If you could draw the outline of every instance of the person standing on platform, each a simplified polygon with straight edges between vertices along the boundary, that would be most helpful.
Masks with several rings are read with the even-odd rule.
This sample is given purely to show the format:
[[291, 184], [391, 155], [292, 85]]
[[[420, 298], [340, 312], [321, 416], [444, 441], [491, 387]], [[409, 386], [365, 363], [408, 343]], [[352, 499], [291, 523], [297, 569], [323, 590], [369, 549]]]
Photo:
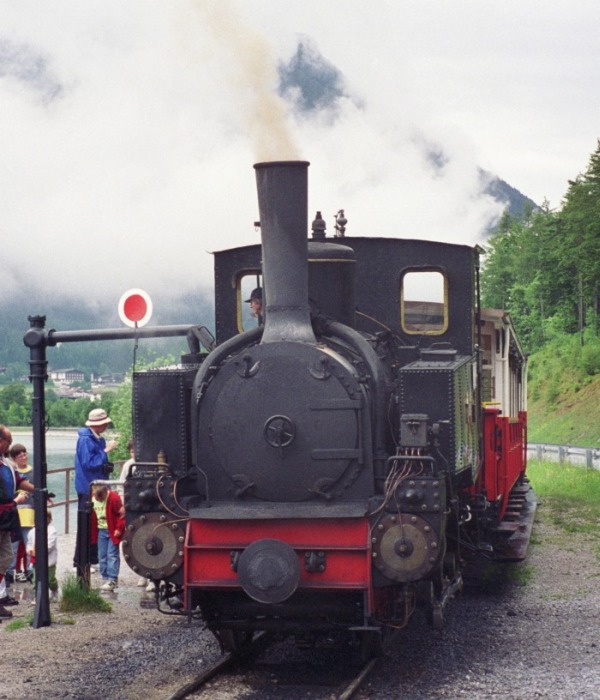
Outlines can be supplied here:
[[[21, 541], [18, 548], [16, 565], [15, 570], [15, 580], [19, 582], [30, 581], [32, 580], [33, 571], [28, 559], [26, 552], [26, 546], [28, 534], [35, 524], [34, 517], [34, 509], [33, 500], [28, 498], [26, 501], [18, 505], [18, 511], [21, 528]], [[22, 444], [16, 443], [11, 446], [9, 454], [12, 462], [18, 473], [33, 484], [33, 470], [32, 466], [28, 464], [28, 457], [27, 448]]]
[[[90, 488], [92, 481], [106, 479], [112, 471], [112, 465], [109, 461], [108, 455], [118, 445], [115, 440], [106, 441], [101, 435], [112, 421], [103, 408], [97, 408], [90, 411], [86, 423], [86, 427], [79, 429], [75, 461], [75, 488], [78, 495], [78, 521], [76, 545], [74, 559], [74, 565], [81, 575], [80, 553], [87, 544], [83, 539], [89, 536], [89, 527], [84, 526], [89, 522], [89, 512], [86, 505], [91, 499]], [[90, 544], [90, 560], [94, 565], [98, 562], [97, 544]]]
[[[13, 559], [13, 550], [11, 542], [11, 531], [15, 529], [18, 523], [17, 505], [25, 500], [27, 494], [23, 493], [17, 494], [18, 489], [32, 493], [34, 492], [34, 485], [19, 475], [7, 461], [6, 455], [12, 443], [12, 434], [6, 426], [0, 424], [0, 583], [4, 580], [5, 574]], [[13, 614], [0, 604], [0, 623], [2, 618], [11, 618]]]
[[100, 572], [103, 580], [102, 591], [113, 591], [117, 589], [120, 566], [120, 560], [119, 545], [123, 537], [125, 526], [125, 519], [122, 514], [123, 506], [118, 492], [109, 490], [106, 485], [97, 484], [93, 488], [92, 504], [94, 514], [97, 520], [98, 534], [98, 548]]
[[[16, 582], [21, 582], [26, 581], [26, 577], [18, 576], [17, 573], [18, 568], [17, 566], [19, 555], [25, 551], [21, 548], [22, 540], [22, 531], [19, 516], [11, 533], [11, 540], [13, 551], [13, 559], [5, 575], [5, 581]], [[3, 456], [5, 463], [12, 467], [16, 474], [18, 472], [16, 464], [11, 455], [12, 446], [11, 449], [5, 452]], [[22, 493], [25, 500], [20, 500], [19, 504], [16, 508], [20, 509], [27, 501], [30, 495], [22, 490], [18, 489], [17, 494]], [[27, 475], [20, 474], [31, 481]]]
[[[53, 602], [58, 600], [58, 593], [59, 587], [56, 575], [56, 570], [58, 558], [58, 535], [56, 529], [52, 523], [52, 513], [49, 509], [47, 512], [47, 531], [48, 553], [48, 584], [51, 594], [50, 598]], [[28, 534], [27, 547], [27, 553], [33, 563], [35, 563], [35, 528], [32, 528]], [[35, 587], [35, 575], [33, 581]], [[33, 600], [32, 605], [36, 603]]]

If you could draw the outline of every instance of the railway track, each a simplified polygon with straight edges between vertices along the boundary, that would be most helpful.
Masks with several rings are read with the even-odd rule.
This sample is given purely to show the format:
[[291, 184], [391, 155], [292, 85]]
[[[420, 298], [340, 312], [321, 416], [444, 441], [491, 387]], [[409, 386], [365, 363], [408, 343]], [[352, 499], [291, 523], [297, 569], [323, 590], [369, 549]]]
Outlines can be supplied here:
[[262, 697], [268, 698], [285, 697], [290, 699], [304, 697], [308, 694], [313, 698], [351, 700], [362, 686], [381, 659], [373, 658], [365, 662], [346, 665], [346, 656], [340, 652], [337, 667], [328, 666], [316, 668], [304, 660], [300, 661], [296, 658], [273, 661], [269, 659], [258, 661], [258, 657], [269, 650], [273, 640], [264, 635], [240, 652], [228, 652], [170, 695], [167, 700], [199, 700], [206, 697], [237, 698], [240, 684], [255, 691], [260, 691]]

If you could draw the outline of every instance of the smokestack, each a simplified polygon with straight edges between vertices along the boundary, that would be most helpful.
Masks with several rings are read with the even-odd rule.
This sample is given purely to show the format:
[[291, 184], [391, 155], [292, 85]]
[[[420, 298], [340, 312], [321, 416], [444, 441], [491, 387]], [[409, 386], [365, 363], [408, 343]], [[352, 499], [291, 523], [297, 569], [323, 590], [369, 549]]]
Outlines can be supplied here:
[[310, 313], [308, 301], [308, 213], [307, 180], [309, 163], [305, 161], [278, 161], [255, 164], [261, 231], [264, 289], [266, 308], [264, 330], [261, 343], [285, 341], [317, 343], [310, 320]]

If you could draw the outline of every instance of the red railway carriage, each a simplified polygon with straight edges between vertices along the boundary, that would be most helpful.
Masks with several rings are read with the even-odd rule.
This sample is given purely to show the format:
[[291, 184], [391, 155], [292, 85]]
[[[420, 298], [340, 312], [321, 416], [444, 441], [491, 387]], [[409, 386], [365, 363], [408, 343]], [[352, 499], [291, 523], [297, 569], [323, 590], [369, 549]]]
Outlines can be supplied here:
[[[496, 560], [523, 558], [536, 502], [526, 479], [526, 360], [506, 314], [479, 308], [479, 248], [412, 239], [343, 236], [328, 238], [319, 212], [307, 239], [308, 163], [294, 161], [256, 165], [262, 243], [215, 253], [216, 341], [205, 354], [195, 347], [178, 368], [134, 374], [134, 427], [138, 464], [125, 485], [128, 532], [124, 546], [126, 560], [138, 573], [163, 581], [161, 597], [185, 615], [201, 615], [225, 647], [235, 647], [263, 628], [307, 636], [343, 631], [361, 637], [367, 652], [375, 650], [386, 631], [404, 624], [417, 605], [424, 605], [434, 625], [442, 625], [444, 606], [462, 585], [462, 566], [474, 552]], [[262, 289], [263, 316], [251, 318], [245, 301], [256, 288]], [[346, 220], [341, 212], [336, 231], [345, 231]]]

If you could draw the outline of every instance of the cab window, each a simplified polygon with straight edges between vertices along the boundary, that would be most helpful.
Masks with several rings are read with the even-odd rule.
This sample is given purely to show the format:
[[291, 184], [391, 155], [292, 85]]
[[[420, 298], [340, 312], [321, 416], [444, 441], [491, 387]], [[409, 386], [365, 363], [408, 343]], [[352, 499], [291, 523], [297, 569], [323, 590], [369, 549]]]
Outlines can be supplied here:
[[238, 277], [237, 284], [237, 321], [238, 331], [241, 332], [253, 329], [259, 325], [259, 318], [254, 314], [249, 301], [254, 290], [263, 288], [261, 271], [249, 271], [243, 273]]
[[403, 331], [408, 334], [440, 335], [447, 331], [448, 323], [447, 279], [441, 270], [431, 269], [420, 269], [418, 270], [406, 270], [401, 277], [401, 326]]

